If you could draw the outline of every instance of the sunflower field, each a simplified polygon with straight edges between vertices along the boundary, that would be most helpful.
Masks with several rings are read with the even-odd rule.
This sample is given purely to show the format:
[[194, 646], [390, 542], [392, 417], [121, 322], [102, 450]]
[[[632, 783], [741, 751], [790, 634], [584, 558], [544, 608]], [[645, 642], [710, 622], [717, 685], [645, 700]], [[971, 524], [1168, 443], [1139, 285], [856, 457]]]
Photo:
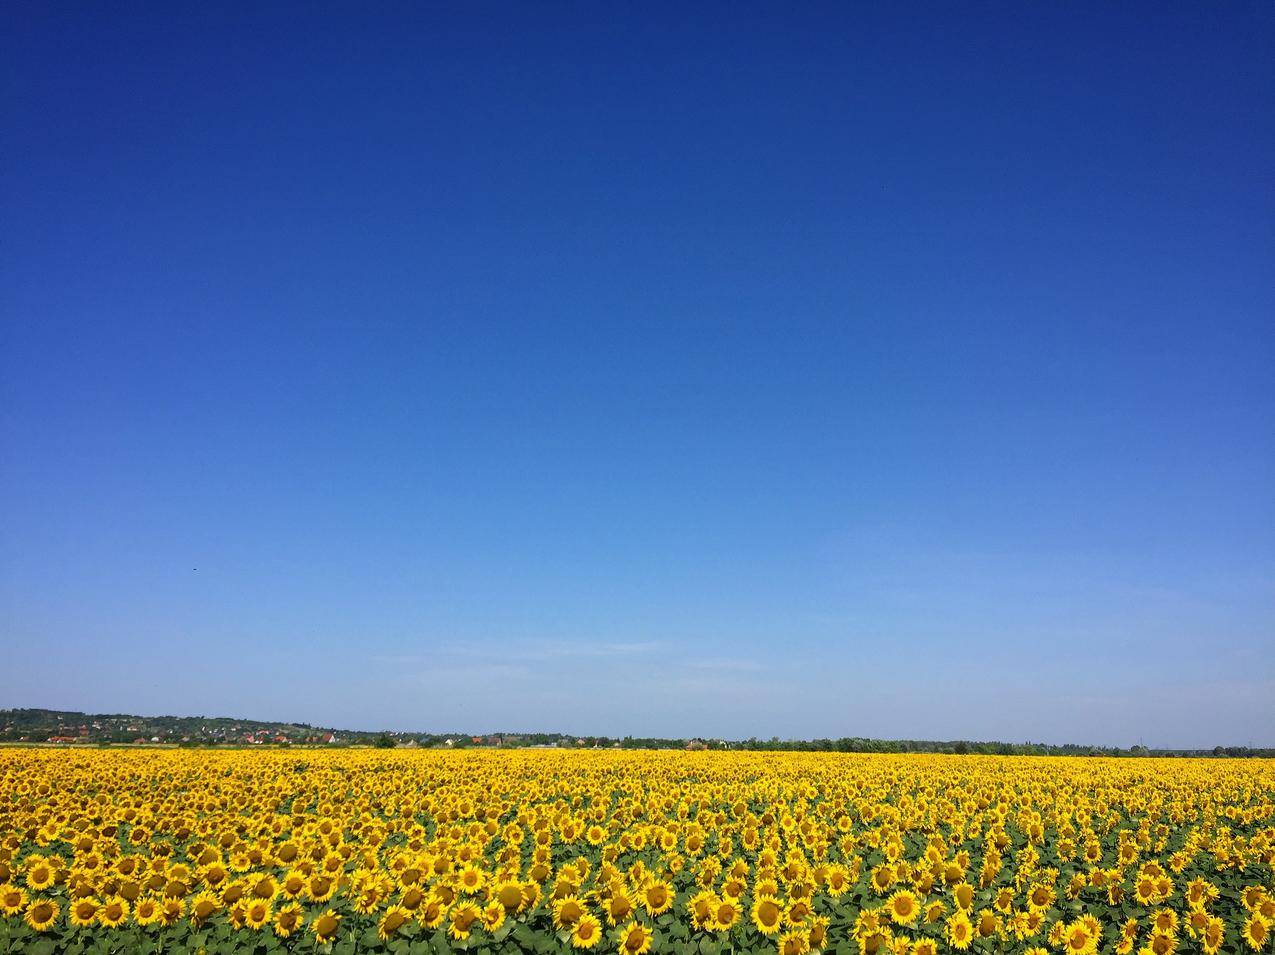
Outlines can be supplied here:
[[513, 751], [233, 751], [51, 750], [0, 748], [0, 953], [398, 953], [402, 955], [566, 955], [587, 951], [625, 955], [935, 955], [939, 952], [1152, 955], [1270, 952], [1275, 918], [1275, 761], [1186, 760], [719, 752]]

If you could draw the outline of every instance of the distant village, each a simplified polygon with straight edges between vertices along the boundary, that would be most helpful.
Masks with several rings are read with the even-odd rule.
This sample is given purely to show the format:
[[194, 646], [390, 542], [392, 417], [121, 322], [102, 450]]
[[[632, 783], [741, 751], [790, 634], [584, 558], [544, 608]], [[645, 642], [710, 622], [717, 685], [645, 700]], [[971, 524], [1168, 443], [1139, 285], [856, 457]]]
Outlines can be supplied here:
[[220, 718], [100, 714], [34, 709], [0, 709], [0, 742], [47, 745], [189, 746], [372, 746], [384, 748], [683, 748], [691, 750], [728, 747], [724, 741], [584, 737], [558, 733], [437, 734], [394, 731], [355, 731], [316, 727], [302, 723], [278, 723]]

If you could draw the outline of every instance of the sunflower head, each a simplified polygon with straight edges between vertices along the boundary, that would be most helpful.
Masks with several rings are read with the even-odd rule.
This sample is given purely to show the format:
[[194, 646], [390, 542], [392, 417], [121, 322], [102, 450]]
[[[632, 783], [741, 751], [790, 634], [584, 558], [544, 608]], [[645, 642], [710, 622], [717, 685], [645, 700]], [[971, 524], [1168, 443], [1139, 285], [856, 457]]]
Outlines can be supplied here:
[[336, 936], [342, 916], [329, 909], [315, 917], [311, 923], [311, 930], [317, 943], [322, 944], [332, 941]]
[[57, 920], [60, 910], [58, 903], [49, 899], [36, 899], [29, 904], [25, 913], [25, 921], [35, 932], [43, 932], [49, 930]]
[[910, 925], [916, 922], [921, 912], [920, 902], [915, 894], [909, 890], [898, 890], [887, 900], [886, 907], [892, 921], [899, 925]]
[[653, 932], [644, 925], [636, 921], [630, 921], [618, 931], [617, 936], [618, 945], [621, 955], [645, 955], [651, 948], [654, 936]]
[[586, 912], [577, 919], [572, 928], [570, 935], [570, 941], [573, 948], [580, 949], [590, 949], [597, 945], [602, 936], [601, 923], [595, 916]]
[[1269, 939], [1270, 935], [1270, 928], [1260, 914], [1253, 912], [1244, 923], [1241, 932], [1241, 936], [1247, 946], [1255, 952], [1261, 951]]

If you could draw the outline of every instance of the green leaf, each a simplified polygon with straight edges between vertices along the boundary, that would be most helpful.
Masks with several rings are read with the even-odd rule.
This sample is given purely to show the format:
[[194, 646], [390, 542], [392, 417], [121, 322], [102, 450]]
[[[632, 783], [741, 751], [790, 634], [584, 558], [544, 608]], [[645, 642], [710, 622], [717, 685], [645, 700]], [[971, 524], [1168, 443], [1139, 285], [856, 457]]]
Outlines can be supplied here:
[[530, 927], [522, 923], [518, 923], [513, 930], [514, 939], [524, 947], [529, 949], [533, 947], [537, 940], [537, 935]]
[[451, 950], [450, 942], [444, 930], [438, 928], [430, 940], [431, 945], [436, 955], [448, 955]]

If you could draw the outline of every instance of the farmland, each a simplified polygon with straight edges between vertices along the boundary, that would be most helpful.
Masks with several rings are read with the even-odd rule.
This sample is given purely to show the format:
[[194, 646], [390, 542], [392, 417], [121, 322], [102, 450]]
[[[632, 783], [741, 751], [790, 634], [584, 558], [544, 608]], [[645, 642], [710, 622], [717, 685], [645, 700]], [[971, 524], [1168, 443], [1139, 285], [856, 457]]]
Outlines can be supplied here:
[[935, 955], [939, 952], [1158, 955], [1268, 951], [1275, 918], [1275, 761], [785, 753], [596, 751], [185, 751], [0, 749], [0, 952], [392, 952], [416, 955], [602, 952], [624, 955]]

